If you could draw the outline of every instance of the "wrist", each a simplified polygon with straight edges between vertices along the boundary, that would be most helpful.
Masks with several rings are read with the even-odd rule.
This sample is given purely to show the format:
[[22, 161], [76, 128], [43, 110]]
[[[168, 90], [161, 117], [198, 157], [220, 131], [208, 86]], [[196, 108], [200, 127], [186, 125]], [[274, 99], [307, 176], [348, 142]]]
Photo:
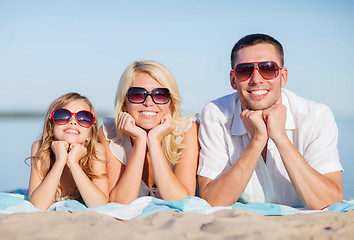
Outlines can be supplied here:
[[268, 137], [266, 136], [260, 135], [256, 135], [251, 138], [250, 145], [254, 146], [252, 147], [263, 149], [267, 143], [268, 139]]
[[272, 136], [271, 138], [273, 141], [277, 146], [288, 142], [290, 141], [287, 135], [286, 136], [286, 132], [285, 134], [281, 134], [277, 136]]
[[138, 145], [141, 144], [146, 144], [147, 138], [146, 133], [145, 135], [141, 135], [136, 137], [131, 136], [131, 139], [133, 143]]
[[148, 134], [147, 141], [148, 146], [150, 146], [150, 145], [155, 143], [157, 144], [161, 144], [162, 138], [159, 137], [159, 136], [152, 134]]
[[67, 163], [66, 159], [56, 159], [53, 165], [54, 166], [62, 167], [63, 168], [66, 164]]
[[69, 168], [70, 169], [75, 168], [75, 167], [79, 166], [79, 165], [78, 161], [72, 160], [69, 159], [67, 163], [67, 165]]

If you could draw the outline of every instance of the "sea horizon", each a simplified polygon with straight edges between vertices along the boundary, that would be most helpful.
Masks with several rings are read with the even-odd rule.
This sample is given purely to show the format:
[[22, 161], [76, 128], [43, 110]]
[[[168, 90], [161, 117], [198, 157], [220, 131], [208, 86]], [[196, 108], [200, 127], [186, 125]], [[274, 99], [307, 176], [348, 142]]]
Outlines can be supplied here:
[[[32, 143], [39, 139], [41, 134], [44, 114], [43, 112], [38, 112], [27, 114], [31, 111], [23, 112], [8, 112], [0, 111], [0, 131], [3, 137], [0, 141], [0, 147], [2, 154], [0, 158], [0, 163], [2, 167], [0, 170], [0, 192], [11, 191], [18, 189], [28, 189], [28, 184], [30, 172], [30, 167], [23, 161], [30, 156], [30, 151]], [[339, 131], [338, 142], [338, 149], [341, 163], [344, 169], [343, 174], [343, 186], [345, 199], [350, 199], [354, 198], [354, 188], [351, 186], [354, 181], [354, 175], [351, 173], [354, 172], [354, 150], [352, 140], [354, 133], [354, 116], [335, 116]], [[104, 117], [111, 117], [107, 113], [102, 111], [97, 119], [100, 126]]]

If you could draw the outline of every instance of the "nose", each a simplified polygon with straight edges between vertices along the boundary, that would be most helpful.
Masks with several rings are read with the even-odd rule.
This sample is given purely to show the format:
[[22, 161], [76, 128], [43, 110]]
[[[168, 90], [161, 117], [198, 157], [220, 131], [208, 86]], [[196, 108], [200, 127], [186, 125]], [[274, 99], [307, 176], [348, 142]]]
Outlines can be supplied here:
[[72, 115], [69, 121], [69, 124], [73, 125], [77, 125], [76, 119], [74, 115]]
[[250, 76], [249, 84], [251, 85], [255, 85], [263, 82], [264, 80], [264, 79], [260, 73], [258, 68], [255, 68], [253, 73], [251, 77]]
[[151, 106], [155, 104], [152, 99], [152, 96], [150, 95], [148, 95], [143, 104], [146, 106]]

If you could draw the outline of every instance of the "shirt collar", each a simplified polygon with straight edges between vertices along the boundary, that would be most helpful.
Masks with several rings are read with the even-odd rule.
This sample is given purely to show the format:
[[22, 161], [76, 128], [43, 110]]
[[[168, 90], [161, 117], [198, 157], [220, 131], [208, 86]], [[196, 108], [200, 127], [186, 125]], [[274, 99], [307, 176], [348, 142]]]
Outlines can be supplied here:
[[[234, 113], [231, 129], [231, 134], [234, 135], [243, 135], [247, 133], [248, 132], [240, 118], [240, 115], [242, 111], [241, 104], [241, 102], [239, 98], [238, 99], [237, 97], [236, 102], [235, 115]], [[296, 129], [295, 124], [293, 116], [290, 110], [290, 106], [289, 104], [288, 97], [284, 93], [282, 90], [282, 104], [286, 106], [287, 112], [287, 117], [285, 127], [286, 130]]]

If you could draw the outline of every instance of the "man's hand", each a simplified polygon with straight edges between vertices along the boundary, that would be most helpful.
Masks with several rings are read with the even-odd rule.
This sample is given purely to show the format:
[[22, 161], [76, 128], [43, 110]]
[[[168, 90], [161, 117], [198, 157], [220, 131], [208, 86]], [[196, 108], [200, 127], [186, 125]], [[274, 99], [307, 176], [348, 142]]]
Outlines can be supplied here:
[[240, 117], [245, 127], [249, 132], [253, 140], [260, 141], [264, 143], [265, 144], [266, 143], [268, 138], [267, 129], [266, 125], [263, 118], [262, 110], [252, 111], [254, 110], [245, 109], [247, 110], [242, 111]]
[[268, 132], [268, 136], [275, 142], [280, 141], [283, 137], [287, 137], [285, 129], [286, 117], [286, 108], [284, 105], [280, 104], [276, 104], [267, 109], [263, 110], [263, 118], [267, 128]]

